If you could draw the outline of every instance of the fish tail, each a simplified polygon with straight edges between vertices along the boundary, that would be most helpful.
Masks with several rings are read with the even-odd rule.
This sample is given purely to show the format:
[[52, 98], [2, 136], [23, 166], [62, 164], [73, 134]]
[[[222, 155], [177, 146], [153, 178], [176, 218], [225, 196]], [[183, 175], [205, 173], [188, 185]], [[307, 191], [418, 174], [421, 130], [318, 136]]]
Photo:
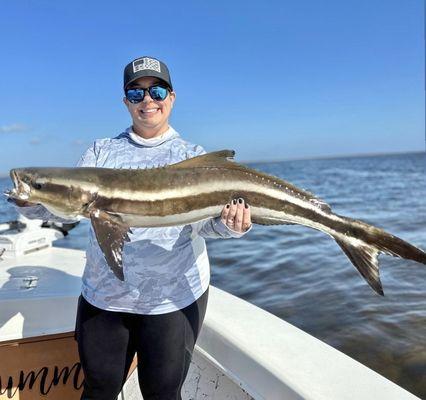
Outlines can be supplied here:
[[374, 227], [368, 224], [348, 218], [341, 217], [351, 224], [356, 223], [356, 229], [353, 233], [353, 236], [335, 237], [336, 241], [360, 273], [371, 287], [379, 294], [383, 296], [384, 294], [380, 279], [378, 257], [381, 252], [396, 257], [412, 260], [421, 263], [426, 264], [426, 253], [422, 250], [399, 238], [379, 228]]

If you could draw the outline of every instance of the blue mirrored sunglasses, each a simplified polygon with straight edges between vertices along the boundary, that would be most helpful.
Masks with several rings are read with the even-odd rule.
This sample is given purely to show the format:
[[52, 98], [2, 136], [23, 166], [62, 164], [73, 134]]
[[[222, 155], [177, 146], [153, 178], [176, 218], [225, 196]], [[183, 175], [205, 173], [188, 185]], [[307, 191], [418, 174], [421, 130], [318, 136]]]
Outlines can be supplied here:
[[168, 93], [168, 89], [163, 86], [156, 85], [145, 89], [141, 88], [132, 88], [125, 91], [126, 98], [133, 104], [138, 103], [143, 101], [146, 93], [147, 91], [153, 100], [159, 101], [163, 101], [167, 97]]

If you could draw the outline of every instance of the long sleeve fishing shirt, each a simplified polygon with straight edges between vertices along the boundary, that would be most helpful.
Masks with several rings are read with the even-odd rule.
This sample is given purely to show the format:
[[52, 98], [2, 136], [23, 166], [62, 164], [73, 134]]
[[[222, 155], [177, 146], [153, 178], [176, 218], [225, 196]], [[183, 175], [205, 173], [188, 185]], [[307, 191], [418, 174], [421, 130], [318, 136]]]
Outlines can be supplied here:
[[[95, 306], [102, 309], [143, 314], [159, 314], [171, 312], [185, 307], [200, 297], [208, 287], [210, 279], [210, 267], [204, 238], [235, 238], [244, 235], [229, 229], [218, 217], [191, 224], [171, 227], [133, 228], [129, 235], [130, 242], [125, 243], [123, 251], [123, 263], [124, 281], [119, 280], [111, 271], [99, 246], [92, 226], [90, 230], [86, 264], [82, 280], [82, 293], [86, 300]], [[159, 138], [145, 140], [134, 134], [130, 128], [116, 137], [96, 140], [93, 145], [83, 155], [76, 166], [82, 167], [127, 168], [150, 168], [178, 162], [205, 153], [201, 146], [192, 144], [182, 139], [172, 127]], [[17, 208], [27, 218], [36, 218], [65, 222], [61, 218], [54, 216], [41, 205]]]

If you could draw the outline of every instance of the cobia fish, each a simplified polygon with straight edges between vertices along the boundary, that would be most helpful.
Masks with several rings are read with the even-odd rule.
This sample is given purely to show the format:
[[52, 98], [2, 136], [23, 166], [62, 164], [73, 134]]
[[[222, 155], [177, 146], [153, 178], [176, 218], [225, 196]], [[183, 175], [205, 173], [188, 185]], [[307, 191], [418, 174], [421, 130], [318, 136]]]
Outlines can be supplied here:
[[50, 212], [65, 218], [85, 217], [90, 219], [99, 244], [109, 266], [117, 277], [123, 281], [122, 252], [124, 242], [129, 240], [128, 233], [131, 227], [157, 227], [187, 224], [220, 215], [223, 207], [233, 199], [242, 197], [250, 206], [253, 223], [264, 225], [285, 224], [300, 224], [326, 233], [334, 239], [368, 283], [377, 293], [384, 295], [379, 275], [378, 255], [382, 253], [426, 264], [426, 252], [376, 227], [360, 221], [335, 214], [331, 211], [330, 206], [310, 193], [274, 176], [268, 175], [232, 161], [235, 151], [225, 150], [199, 156], [168, 166], [149, 169], [67, 168], [32, 168], [12, 169], [10, 174], [15, 186], [8, 194], [12, 198], [43, 204]]

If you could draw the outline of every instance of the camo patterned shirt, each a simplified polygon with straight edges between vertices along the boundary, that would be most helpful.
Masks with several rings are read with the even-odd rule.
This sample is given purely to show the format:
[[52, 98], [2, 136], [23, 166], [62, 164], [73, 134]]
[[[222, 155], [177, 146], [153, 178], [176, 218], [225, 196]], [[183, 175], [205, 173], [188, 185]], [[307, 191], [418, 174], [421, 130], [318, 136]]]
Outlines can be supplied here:
[[[230, 230], [218, 217], [187, 225], [168, 227], [146, 228], [132, 228], [129, 242], [125, 244], [123, 251], [123, 260], [124, 282], [117, 279], [110, 269], [98, 244], [92, 227], [90, 227], [89, 241], [87, 251], [87, 261], [82, 280], [82, 293], [88, 302], [101, 309], [142, 314], [162, 314], [184, 308], [199, 298], [208, 287], [210, 279], [210, 267], [204, 238], [238, 238], [244, 234]], [[133, 133], [130, 128], [116, 137], [96, 140], [93, 145], [83, 155], [76, 166], [82, 167], [127, 168], [150, 168], [177, 162], [206, 153], [201, 146], [192, 144], [182, 139], [171, 126], [160, 141], [142, 142], [132, 139]], [[27, 218], [37, 218], [64, 222], [64, 219], [54, 216], [41, 205], [31, 207], [23, 207], [18, 209]]]

